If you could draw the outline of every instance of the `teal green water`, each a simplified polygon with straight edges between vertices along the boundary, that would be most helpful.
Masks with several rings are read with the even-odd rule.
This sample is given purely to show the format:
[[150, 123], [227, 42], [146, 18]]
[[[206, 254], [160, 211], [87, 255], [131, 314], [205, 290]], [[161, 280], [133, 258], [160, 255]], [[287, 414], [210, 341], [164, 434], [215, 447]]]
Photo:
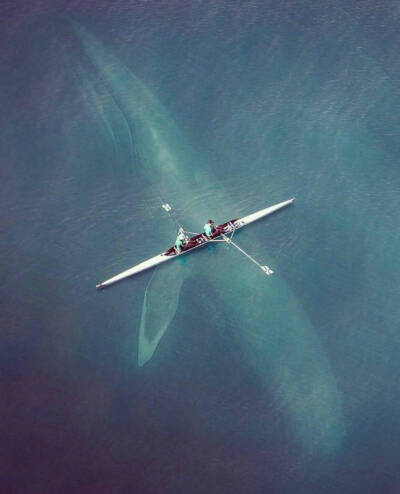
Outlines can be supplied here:
[[[1, 308], [4, 477], [0, 484], [5, 492], [91, 492], [396, 493], [400, 489], [399, 466], [399, 267], [399, 122], [398, 27], [400, 10], [397, 3], [297, 3], [167, 2], [66, 3], [63, 7], [41, 2], [28, 7], [5, 9], [1, 51], [5, 61], [0, 89], [2, 136]], [[215, 245], [98, 293], [95, 284], [167, 248], [176, 238], [176, 225], [160, 206], [168, 201], [187, 230], [198, 231], [209, 217], [221, 223], [295, 196], [295, 205], [238, 233], [237, 243], [276, 271], [270, 278], [226, 245]]]

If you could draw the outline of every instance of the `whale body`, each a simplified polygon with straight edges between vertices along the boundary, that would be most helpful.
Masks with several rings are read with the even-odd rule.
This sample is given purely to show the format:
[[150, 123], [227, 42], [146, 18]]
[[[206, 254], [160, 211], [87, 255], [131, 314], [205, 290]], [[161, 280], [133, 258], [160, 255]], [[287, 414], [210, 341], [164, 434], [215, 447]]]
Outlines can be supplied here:
[[[341, 395], [325, 350], [305, 311], [287, 283], [277, 275], [267, 278], [258, 268], [234, 251], [221, 244], [221, 254], [207, 257], [207, 269], [204, 269], [204, 256], [192, 255], [184, 265], [180, 262], [168, 263], [155, 270], [145, 292], [139, 328], [138, 363], [141, 367], [152, 358], [163, 336], [170, 326], [179, 308], [182, 288], [188, 280], [200, 277], [216, 289], [223, 303], [220, 310], [228, 328], [235, 327], [242, 358], [253, 368], [268, 391], [272, 393], [287, 417], [287, 426], [295, 438], [305, 449], [312, 448], [330, 455], [338, 450], [345, 434]], [[127, 121], [142, 166], [136, 170], [139, 180], [150, 187], [159, 187], [167, 198], [179, 195], [183, 201], [189, 202], [196, 189], [196, 177], [205, 178], [208, 183], [213, 183], [211, 172], [199, 163], [192, 163], [193, 151], [157, 97], [125, 66], [93, 36], [80, 26], [74, 27], [89, 58], [100, 74], [112, 100], [120, 109], [121, 117]], [[216, 210], [223, 221], [235, 215], [234, 197], [229, 200], [229, 193], [225, 191], [223, 205], [213, 203], [212, 197], [194, 211], [185, 211], [185, 223], [199, 226]], [[262, 250], [255, 237], [253, 244], [254, 251]]]

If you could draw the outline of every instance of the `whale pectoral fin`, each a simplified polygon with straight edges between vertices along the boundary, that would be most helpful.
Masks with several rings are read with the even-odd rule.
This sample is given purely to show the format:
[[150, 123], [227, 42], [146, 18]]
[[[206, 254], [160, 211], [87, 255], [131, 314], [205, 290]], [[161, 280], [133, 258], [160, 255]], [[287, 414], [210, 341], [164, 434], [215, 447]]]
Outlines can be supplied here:
[[161, 266], [156, 269], [146, 289], [141, 316], [139, 335], [138, 356], [138, 366], [142, 366], [151, 359], [162, 337], [168, 328], [176, 313], [179, 303], [180, 294], [183, 282], [188, 273], [188, 266], [183, 269], [182, 263], [178, 261], [166, 266]]

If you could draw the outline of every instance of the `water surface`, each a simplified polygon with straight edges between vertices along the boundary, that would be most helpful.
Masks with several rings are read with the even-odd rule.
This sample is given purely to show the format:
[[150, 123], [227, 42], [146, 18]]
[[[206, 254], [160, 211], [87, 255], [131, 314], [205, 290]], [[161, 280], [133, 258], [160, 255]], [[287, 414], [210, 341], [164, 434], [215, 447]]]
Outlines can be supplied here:
[[[1, 153], [1, 308], [3, 491], [8, 492], [166, 492], [393, 493], [399, 492], [399, 315], [399, 141], [398, 2], [336, 2], [323, 5], [313, 2], [119, 2], [41, 2], [4, 7], [2, 18]], [[175, 316], [148, 363], [138, 367], [138, 337], [145, 291], [153, 274], [149, 272], [100, 293], [94, 290], [95, 284], [164, 249], [175, 239], [176, 225], [161, 208], [161, 200], [170, 202], [187, 229], [199, 230], [208, 216], [222, 222], [296, 195], [296, 205], [238, 234], [237, 242], [273, 268], [278, 281], [262, 280], [273, 295], [260, 305], [251, 267], [218, 244], [185, 259], [180, 272], [200, 273], [195, 282], [184, 281]], [[75, 26], [80, 26], [117, 60], [107, 71], [127, 70], [156, 100], [162, 116], [132, 108], [135, 88], [122, 76], [112, 88], [94, 57], [89, 55]], [[285, 324], [300, 315], [296, 357], [302, 364], [292, 381], [313, 392], [294, 410], [282, 399], [285, 393], [276, 376], [276, 358], [293, 357], [295, 334], [284, 333]], [[162, 149], [174, 150], [170, 172], [161, 180], [149, 158], [148, 138], [142, 132], [140, 115], [145, 115]], [[245, 336], [268, 312], [269, 302], [273, 308], [266, 319], [259, 365], [253, 365]], [[338, 404], [336, 438], [315, 427], [318, 412], [332, 416], [331, 403]], [[226, 262], [227, 269], [241, 270], [227, 289], [207, 271]], [[235, 311], [235, 298], [244, 286], [249, 308], [247, 327]], [[313, 365], [329, 374], [320, 390], [314, 385]], [[326, 382], [336, 391], [334, 401], [326, 403]], [[305, 401], [316, 404], [311, 414], [301, 412]], [[275, 309], [286, 295], [294, 302]], [[165, 278], [174, 285], [173, 273]]]

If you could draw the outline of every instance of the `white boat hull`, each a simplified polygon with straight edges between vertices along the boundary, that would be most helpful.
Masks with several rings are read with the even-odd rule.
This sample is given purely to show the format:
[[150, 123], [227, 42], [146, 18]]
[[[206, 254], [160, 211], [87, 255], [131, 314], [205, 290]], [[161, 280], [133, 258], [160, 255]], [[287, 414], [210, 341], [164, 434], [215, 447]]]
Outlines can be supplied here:
[[280, 209], [281, 209], [294, 202], [296, 198], [293, 198], [288, 200], [266, 208], [257, 212], [244, 217], [240, 219], [235, 221], [235, 229], [240, 228], [260, 219], [275, 212]]
[[[172, 248], [137, 265], [95, 286], [98, 289], [102, 289], [123, 279], [134, 275], [173, 259], [204, 245], [211, 241], [204, 233], [191, 238], [190, 241], [195, 241], [191, 247], [187, 250], [182, 251], [180, 254], [174, 254]], [[221, 234], [213, 238], [215, 239], [224, 234], [240, 228], [271, 214], [280, 209], [294, 202], [295, 198], [293, 198], [269, 207], [239, 219], [232, 220], [219, 226], [218, 228], [222, 228]]]

